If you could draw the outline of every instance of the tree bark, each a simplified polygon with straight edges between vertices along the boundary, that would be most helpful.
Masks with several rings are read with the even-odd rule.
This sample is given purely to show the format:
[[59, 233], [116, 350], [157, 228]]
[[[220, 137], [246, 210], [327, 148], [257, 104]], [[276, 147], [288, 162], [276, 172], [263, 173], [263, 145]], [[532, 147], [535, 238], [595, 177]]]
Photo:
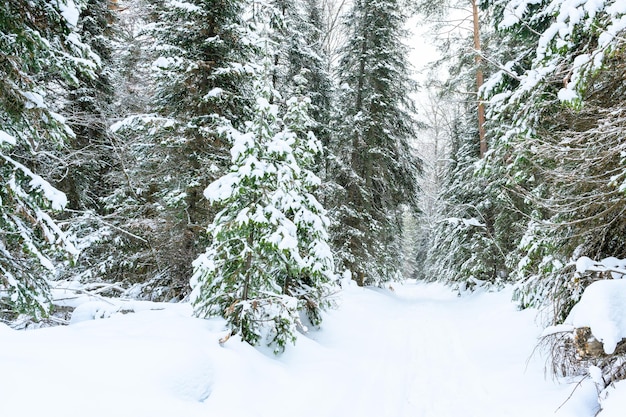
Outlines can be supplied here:
[[471, 0], [473, 15], [473, 36], [475, 53], [476, 75], [476, 82], [478, 110], [478, 125], [480, 149], [480, 157], [483, 158], [487, 150], [487, 144], [485, 134], [485, 108], [480, 96], [480, 89], [484, 82], [484, 77], [482, 69], [481, 44], [480, 39], [480, 30], [477, 0]]

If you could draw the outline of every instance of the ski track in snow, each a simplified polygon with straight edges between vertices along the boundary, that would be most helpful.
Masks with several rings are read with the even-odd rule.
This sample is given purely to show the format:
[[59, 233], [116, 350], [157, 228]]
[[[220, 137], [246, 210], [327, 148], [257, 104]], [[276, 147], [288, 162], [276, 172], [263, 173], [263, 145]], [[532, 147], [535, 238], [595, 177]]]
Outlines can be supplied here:
[[[477, 294], [459, 298], [446, 289], [424, 293], [428, 286], [397, 286], [395, 293], [379, 290], [362, 290], [362, 301], [353, 300], [344, 308], [353, 310], [346, 317], [360, 318], [370, 325], [368, 333], [348, 332], [331, 348], [348, 356], [336, 360], [349, 364], [353, 385], [344, 385], [343, 402], [339, 403], [335, 414], [320, 410], [309, 415], [344, 415], [406, 417], [445, 417], [452, 416], [475, 417], [496, 416], [501, 417], [526, 416], [590, 416], [594, 414], [595, 393], [591, 386], [583, 387], [576, 397], [555, 413], [560, 404], [568, 397], [572, 387], [544, 379], [543, 371], [544, 363], [540, 357], [530, 357], [541, 329], [528, 324], [534, 320], [534, 311], [518, 312], [503, 294]], [[350, 329], [350, 323], [337, 322], [330, 325]], [[377, 302], [383, 304], [374, 309], [370, 307]], [[321, 344], [332, 343], [322, 338]], [[372, 292], [382, 293], [374, 298]]]
[[191, 319], [189, 306], [178, 304], [164, 310], [114, 316], [108, 319], [85, 322], [67, 327], [18, 332], [0, 325], [0, 416], [105, 417], [194, 417], [199, 416], [270, 417], [548, 417], [592, 417], [596, 411], [595, 386], [586, 382], [565, 405], [555, 412], [571, 393], [573, 385], [544, 378], [544, 358], [531, 354], [541, 331], [534, 323], [535, 311], [518, 312], [509, 300], [511, 293], [480, 293], [459, 297], [440, 285], [394, 284], [395, 290], [365, 289], [351, 285], [344, 289], [339, 308], [328, 313], [321, 330], [299, 337], [296, 347], [289, 347], [282, 356], [276, 357], [267, 349], [254, 349], [234, 337], [221, 347], [216, 340], [224, 335], [223, 321]]

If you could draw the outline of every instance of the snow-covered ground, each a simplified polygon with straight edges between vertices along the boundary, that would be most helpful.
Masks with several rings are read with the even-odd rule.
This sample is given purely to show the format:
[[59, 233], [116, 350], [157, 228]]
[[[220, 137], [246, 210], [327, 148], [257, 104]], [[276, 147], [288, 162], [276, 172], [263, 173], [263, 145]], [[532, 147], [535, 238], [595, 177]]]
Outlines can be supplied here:
[[[510, 291], [471, 294], [460, 298], [441, 285], [408, 283], [394, 286], [393, 290], [369, 289], [347, 286], [339, 296], [339, 308], [327, 313], [322, 329], [299, 337], [297, 344], [278, 357], [263, 349], [254, 349], [234, 337], [221, 347], [217, 340], [225, 334], [223, 320], [195, 320], [188, 305], [141, 304], [136, 313], [116, 314], [106, 319], [82, 321], [63, 327], [18, 332], [0, 324], [0, 416], [95, 417], [193, 417], [198, 416], [270, 417], [474, 417], [592, 417], [597, 410], [596, 391], [592, 382], [586, 379], [565, 404], [577, 381], [554, 381], [544, 374], [545, 358], [531, 354], [542, 329], [535, 324], [535, 311], [517, 311], [510, 301]], [[607, 409], [600, 417], [618, 417]]]

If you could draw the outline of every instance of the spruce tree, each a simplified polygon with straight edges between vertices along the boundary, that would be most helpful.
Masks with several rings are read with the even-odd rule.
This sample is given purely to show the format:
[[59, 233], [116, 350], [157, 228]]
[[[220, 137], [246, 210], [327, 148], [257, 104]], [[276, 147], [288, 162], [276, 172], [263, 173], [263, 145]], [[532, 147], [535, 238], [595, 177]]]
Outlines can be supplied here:
[[402, 205], [417, 209], [417, 176], [420, 170], [420, 162], [411, 149], [410, 142], [416, 136], [412, 102], [409, 95], [414, 89], [407, 60], [407, 48], [403, 43], [405, 17], [397, 0], [356, 0], [346, 20], [347, 42], [343, 49], [338, 71], [340, 85], [337, 120], [331, 150], [335, 157], [330, 175], [340, 187], [334, 202], [337, 206], [334, 214], [333, 240], [340, 268], [349, 270], [358, 284], [379, 284], [398, 276], [402, 261], [399, 257], [402, 228]]
[[220, 315], [227, 320], [232, 334], [239, 334], [244, 341], [254, 345], [265, 342], [273, 346], [276, 353], [283, 351], [288, 342], [295, 342], [297, 330], [306, 331], [299, 314], [305, 311], [312, 325], [321, 323], [321, 312], [329, 303], [328, 297], [333, 276], [333, 260], [327, 241], [328, 220], [323, 209], [311, 192], [321, 181], [307, 167], [313, 163], [315, 154], [321, 151], [321, 144], [308, 129], [311, 121], [307, 113], [310, 99], [297, 95], [288, 100], [283, 115], [276, 93], [267, 82], [270, 71], [262, 71], [257, 81], [257, 101], [252, 119], [240, 131], [227, 122], [222, 130], [232, 143], [231, 153], [233, 165], [228, 173], [211, 184], [204, 192], [207, 199], [222, 208], [208, 229], [213, 241], [206, 252], [195, 261], [196, 272], [192, 280], [192, 300], [196, 314], [202, 317]]
[[119, 258], [124, 259], [125, 254], [118, 251], [120, 245], [115, 243], [120, 238], [113, 225], [120, 227], [115, 212], [107, 203], [107, 198], [123, 183], [124, 175], [115, 138], [108, 129], [115, 115], [114, 108], [115, 91], [114, 82], [116, 72], [114, 48], [119, 36], [117, 19], [107, 0], [89, 0], [81, 12], [77, 24], [77, 31], [86, 45], [98, 55], [100, 64], [91, 77], [77, 73], [78, 85], [72, 86], [66, 91], [62, 110], [75, 135], [68, 140], [63, 148], [56, 152], [65, 164], [64, 169], [52, 177], [54, 184], [68, 196], [68, 206], [62, 220], [68, 225], [67, 229], [81, 250], [81, 254], [76, 264], [61, 264], [57, 273], [58, 280], [67, 279], [84, 283], [92, 283], [109, 279], [114, 282], [119, 280], [109, 272], [120, 265]]
[[[529, 206], [518, 247], [511, 255], [514, 276], [518, 282], [516, 295], [521, 307], [541, 307], [549, 324], [560, 324], [566, 319], [587, 287], [596, 280], [617, 278], [606, 272], [577, 271], [576, 262], [581, 256], [599, 260], [626, 257], [624, 212], [626, 208], [624, 196], [623, 140], [626, 123], [623, 110], [626, 85], [624, 81], [624, 38], [626, 9], [623, 2], [610, 0], [605, 2], [583, 1], [572, 3], [564, 1], [518, 2], [496, 1], [496, 24], [509, 52], [509, 59], [487, 84], [491, 97], [495, 144], [491, 165], [508, 174], [503, 184]], [[622, 371], [623, 354], [581, 356], [572, 342], [585, 332], [579, 329], [549, 335], [541, 343], [552, 348], [552, 371], [558, 374], [588, 373], [590, 368], [600, 369], [602, 374], [599, 390], [625, 377]], [[595, 308], [611, 311], [619, 306], [599, 304]]]
[[323, 17], [319, 0], [300, 0], [295, 1], [275, 0], [266, 2], [266, 14], [271, 15], [271, 40], [274, 44], [273, 49], [274, 68], [271, 75], [273, 87], [282, 94], [293, 94], [295, 90], [303, 87], [293, 81], [297, 75], [303, 75], [308, 81], [306, 89], [313, 92], [311, 100], [314, 106], [311, 110], [319, 111], [323, 110], [328, 111], [330, 94], [332, 88], [331, 77], [327, 70], [328, 63], [322, 47], [323, 35], [321, 28]]
[[[74, 135], [64, 117], [54, 110], [59, 107], [55, 99], [57, 93], [79, 83], [79, 76], [93, 77], [99, 58], [82, 42], [76, 31], [79, 9], [73, 1], [61, 2], [41, 0], [29, 1], [9, 0], [0, 9], [0, 122], [0, 252], [0, 300], [2, 314], [20, 312], [38, 317], [47, 314], [49, 297], [48, 280], [55, 269], [50, 252], [55, 249], [63, 249], [75, 256], [76, 249], [51, 215], [52, 211], [62, 210], [68, 202], [66, 196], [54, 188], [43, 176], [57, 169], [54, 165], [41, 166], [41, 158], [52, 146], [59, 146]], [[36, 167], [43, 175], [35, 173]]]
[[144, 58], [150, 62], [136, 62], [144, 78], [141, 83], [152, 87], [143, 91], [150, 99], [139, 104], [140, 112], [114, 125], [115, 133], [129, 151], [127, 175], [128, 179], [109, 200], [111, 207], [119, 207], [118, 212], [127, 222], [119, 226], [132, 234], [121, 234], [120, 238], [126, 240], [129, 254], [123, 273], [144, 297], [164, 299], [180, 299], [189, 293], [189, 278], [193, 272], [191, 264], [206, 244], [203, 231], [213, 213], [202, 195], [203, 188], [228, 168], [228, 147], [217, 130], [221, 118], [227, 118], [236, 126], [250, 110], [250, 53], [254, 50], [243, 21], [245, 2], [239, 0], [217, 1], [197, 1], [188, 2], [160, 1], [147, 3], [142, 35], [154, 41], [150, 44], [140, 44]]
[[530, 205], [517, 251], [511, 261], [516, 280], [520, 282], [517, 296], [522, 306], [550, 306], [551, 318], [558, 322], [566, 316], [588, 282], [584, 280], [572, 280], [571, 261], [580, 256], [588, 256], [598, 259], [608, 256], [621, 256], [625, 253], [621, 221], [622, 205], [619, 186], [621, 175], [615, 168], [621, 158], [614, 133], [623, 130], [623, 120], [619, 113], [623, 103], [619, 92], [623, 90], [623, 82], [618, 75], [622, 72], [623, 28], [624, 9], [620, 2], [582, 2], [573, 7], [563, 2], [540, 2], [523, 6], [504, 1], [496, 1], [495, 23], [508, 50], [508, 62], [488, 80], [487, 91], [491, 96], [496, 144], [492, 157], [493, 165], [508, 173], [505, 186]]
[[[236, 0], [224, 1], [194, 1], [190, 7], [173, 3], [160, 10], [155, 34], [161, 42], [157, 45], [159, 56], [155, 65], [160, 68], [156, 86], [158, 111], [164, 118], [154, 138], [158, 146], [149, 160], [154, 176], [148, 191], [150, 197], [159, 203], [169, 218], [164, 232], [167, 237], [159, 246], [171, 263], [171, 278], [177, 288], [184, 284], [192, 273], [191, 264], [204, 245], [202, 235], [205, 225], [211, 214], [202, 196], [202, 190], [227, 168], [228, 148], [216, 131], [216, 118], [224, 117], [236, 124], [245, 115], [249, 106], [247, 88], [250, 69], [246, 67], [250, 47], [246, 45], [242, 19], [244, 2]], [[168, 160], [167, 164], [161, 163], [162, 159]]]
[[[307, 79], [306, 90], [311, 100], [311, 106], [309, 113], [314, 122], [312, 129], [316, 136], [322, 143], [325, 148], [329, 146], [330, 136], [330, 125], [333, 88], [332, 77], [328, 70], [329, 64], [329, 58], [325, 53], [323, 46], [324, 34], [321, 29], [323, 24], [323, 13], [319, 0], [303, 0], [293, 3], [298, 6], [296, 13], [291, 22], [285, 22], [284, 47], [288, 64], [287, 79], [292, 80], [299, 75], [303, 76]], [[292, 86], [292, 93], [295, 88], [302, 88], [302, 86]]]

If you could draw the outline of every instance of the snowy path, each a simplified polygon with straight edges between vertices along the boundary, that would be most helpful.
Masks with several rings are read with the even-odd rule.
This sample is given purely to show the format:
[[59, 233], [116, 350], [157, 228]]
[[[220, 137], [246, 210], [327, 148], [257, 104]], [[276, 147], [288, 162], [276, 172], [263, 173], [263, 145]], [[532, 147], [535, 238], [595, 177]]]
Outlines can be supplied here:
[[231, 339], [223, 348], [216, 341], [223, 333], [221, 320], [206, 321], [189, 318], [189, 306], [179, 305], [159, 311], [146, 311], [65, 327], [18, 333], [0, 325], [0, 416], [127, 417], [194, 417], [199, 416], [276, 417], [590, 417], [594, 415], [595, 391], [589, 383], [555, 414], [560, 404], [568, 397], [573, 386], [561, 385], [543, 377], [543, 359], [534, 357], [526, 364], [540, 330], [534, 324], [534, 311], [516, 312], [508, 293], [476, 294], [460, 298], [438, 285], [397, 285], [394, 291], [350, 287], [344, 291], [340, 308], [329, 313], [322, 330], [300, 338], [297, 345], [278, 358]]
[[[572, 387], [560, 385], [544, 379], [542, 358], [529, 358], [541, 329], [533, 325], [535, 312], [517, 312], [506, 294], [479, 294], [461, 298], [438, 286], [406, 285], [397, 287], [395, 292], [355, 289], [351, 297], [329, 322], [330, 331], [318, 337], [318, 342], [336, 352], [335, 361], [344, 363], [343, 373], [327, 377], [320, 373], [317, 385], [337, 387], [337, 379], [346, 379], [340, 386], [340, 400], [331, 408], [335, 411], [313, 409], [307, 416], [336, 415], [407, 417], [476, 417], [495, 416], [502, 417], [525, 416], [593, 416], [594, 389], [582, 392], [555, 415], [556, 410], [569, 395]], [[362, 325], [351, 326], [350, 320], [359, 318], [369, 325], [368, 331], [363, 331]]]

